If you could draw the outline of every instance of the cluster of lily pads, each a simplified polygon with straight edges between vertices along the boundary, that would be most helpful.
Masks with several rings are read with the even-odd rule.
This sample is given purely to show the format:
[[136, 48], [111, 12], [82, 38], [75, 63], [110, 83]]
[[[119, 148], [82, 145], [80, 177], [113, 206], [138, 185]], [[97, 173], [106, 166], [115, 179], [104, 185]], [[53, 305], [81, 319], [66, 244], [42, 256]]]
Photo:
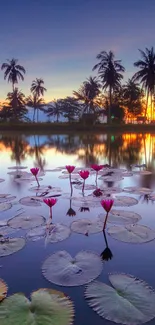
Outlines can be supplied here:
[[[106, 182], [112, 182], [121, 180], [125, 177], [131, 177], [133, 173], [145, 175], [149, 173], [144, 166], [133, 166], [140, 170], [129, 172], [125, 170], [112, 168], [107, 165], [93, 165], [88, 170], [82, 170], [73, 166], [68, 166], [46, 171], [62, 171], [61, 179], [69, 178], [70, 193], [63, 193], [59, 187], [40, 185], [40, 178], [41, 174], [38, 168], [32, 168], [29, 173], [23, 172], [22, 167], [10, 173], [15, 177], [15, 181], [32, 181], [31, 173], [38, 184], [29, 190], [37, 194], [19, 199], [21, 205], [36, 207], [44, 203], [49, 207], [49, 216], [48, 220], [41, 215], [35, 214], [21, 213], [8, 220], [0, 220], [0, 257], [12, 254], [23, 248], [26, 242], [24, 237], [6, 237], [21, 229], [27, 232], [25, 236], [27, 240], [36, 241], [44, 238], [46, 243], [56, 243], [69, 237], [73, 232], [87, 236], [103, 231], [107, 249], [100, 255], [86, 250], [80, 251], [74, 258], [66, 251], [58, 251], [48, 257], [42, 265], [43, 276], [50, 282], [62, 286], [77, 286], [87, 284], [85, 291], [85, 298], [91, 308], [102, 317], [116, 323], [131, 325], [136, 325], [148, 322], [155, 317], [155, 291], [144, 282], [130, 275], [113, 273], [108, 276], [111, 286], [95, 280], [101, 273], [103, 268], [103, 262], [106, 258], [107, 251], [112, 256], [108, 246], [105, 232], [107, 223], [110, 224], [106, 232], [115, 239], [125, 242], [138, 244], [147, 242], [155, 239], [155, 231], [138, 223], [141, 219], [140, 215], [132, 211], [116, 209], [112, 207], [129, 207], [138, 204], [138, 199], [125, 195], [116, 195], [122, 192], [138, 195], [148, 195], [153, 202], [155, 196], [150, 189], [146, 188], [127, 187], [122, 190], [120, 187], [112, 187], [108, 188], [103, 186], [98, 187], [98, 179], [102, 179]], [[74, 307], [72, 302], [64, 293], [50, 289], [40, 289], [32, 293], [30, 301], [24, 295], [18, 293], [6, 298], [7, 292], [7, 286], [4, 281], [0, 279], [0, 325], [31, 325], [35, 324], [54, 325], [69, 325], [73, 323], [74, 315]], [[70, 200], [70, 205], [67, 215], [76, 216], [71, 205], [84, 209], [103, 207], [106, 213], [101, 213], [92, 219], [82, 218], [73, 221], [69, 227], [60, 223], [53, 223], [53, 207], [61, 197]], [[15, 197], [0, 193], [0, 212], [11, 208]], [[95, 184], [86, 184], [86, 179], [95, 173]], [[73, 195], [73, 187], [81, 192], [77, 195]], [[83, 181], [79, 180], [79, 175]], [[87, 190], [89, 194], [85, 194]]]

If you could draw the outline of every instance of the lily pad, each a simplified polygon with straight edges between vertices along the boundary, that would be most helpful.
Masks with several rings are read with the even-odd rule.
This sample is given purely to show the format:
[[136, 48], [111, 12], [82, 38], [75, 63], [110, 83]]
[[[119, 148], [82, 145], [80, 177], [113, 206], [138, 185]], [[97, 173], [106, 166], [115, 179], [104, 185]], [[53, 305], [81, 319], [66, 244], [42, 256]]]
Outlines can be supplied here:
[[72, 302], [62, 293], [54, 290], [42, 289], [36, 291], [31, 294], [31, 301], [24, 296], [23, 294], [19, 293], [13, 295], [4, 300], [0, 305], [0, 324], [3, 325], [29, 325], [70, 325], [73, 323], [74, 311]]
[[153, 192], [154, 191], [148, 188], [142, 187], [125, 187], [124, 190], [125, 192], [137, 194], [142, 194], [146, 195], [144, 194], [149, 194]]
[[28, 240], [36, 241], [41, 239], [46, 238], [49, 243], [54, 243], [65, 240], [65, 239], [69, 237], [71, 232], [69, 228], [66, 226], [62, 224], [56, 223], [57, 224], [52, 224], [47, 227], [48, 226], [35, 227], [37, 228], [32, 229], [28, 232], [26, 236]]
[[45, 223], [46, 221], [46, 220], [43, 216], [35, 214], [36, 215], [23, 214], [21, 214], [14, 217], [8, 221], [8, 225], [13, 228], [29, 229], [32, 228], [39, 226]]
[[102, 179], [106, 182], [115, 182], [123, 180], [123, 179], [122, 175], [115, 175], [111, 176], [106, 176]]
[[20, 229], [14, 229], [8, 226], [9, 225], [3, 225], [5, 226], [1, 226], [0, 229], [0, 235], [3, 236], [7, 236], [12, 234], [18, 231]]
[[12, 201], [16, 199], [16, 196], [6, 196], [8, 197], [4, 197], [2, 198], [1, 196], [0, 200], [0, 204], [4, 202], [7, 202]]
[[135, 173], [135, 174], [144, 175], [151, 175], [153, 173], [151, 171], [143, 170], [142, 171], [136, 172]]
[[31, 191], [36, 192], [41, 194], [42, 193], [46, 193], [46, 192], [48, 193], [53, 192], [57, 192], [55, 193], [60, 192], [61, 192], [61, 188], [57, 187], [53, 187], [49, 185], [43, 185], [39, 187], [37, 186], [35, 186], [29, 189], [29, 191]]
[[126, 207], [132, 206], [138, 204], [138, 200], [134, 199], [136, 198], [125, 196], [116, 196], [114, 200], [114, 206], [118, 206], [119, 208], [119, 206]]
[[8, 169], [13, 170], [20, 170], [27, 169], [27, 166], [10, 166], [12, 167], [8, 167]]
[[28, 197], [21, 198], [19, 201], [19, 203], [23, 205], [28, 206], [34, 207], [41, 206], [41, 204], [39, 198], [35, 197], [32, 197], [28, 196]]
[[5, 298], [7, 294], [8, 288], [6, 283], [1, 279], [0, 280], [0, 300], [1, 302], [4, 298], [5, 300]]
[[22, 249], [25, 245], [25, 239], [21, 237], [17, 238], [2, 238], [0, 241], [0, 257], [7, 256], [12, 254]]
[[58, 285], [65, 286], [77, 286], [85, 284], [90, 282], [94, 279], [98, 277], [102, 271], [102, 262], [100, 257], [95, 253], [87, 251], [81, 251], [73, 258], [68, 252], [64, 251], [58, 251], [53, 254], [45, 260], [42, 267], [42, 271], [45, 278], [49, 281]]
[[5, 179], [1, 179], [0, 177], [0, 183], [5, 181]]
[[3, 202], [5, 203], [0, 203], [0, 212], [6, 211], [7, 210], [11, 208], [12, 206], [12, 204], [11, 203]]
[[103, 222], [99, 219], [101, 218], [96, 218], [92, 220], [88, 219], [80, 219], [73, 222], [72, 222], [71, 226], [71, 230], [74, 232], [86, 235], [93, 234], [100, 232], [103, 230]]
[[104, 195], [108, 195], [109, 193], [109, 195], [117, 193], [121, 193], [122, 192], [122, 188], [118, 187], [112, 187], [106, 188], [108, 187], [103, 187], [101, 186], [100, 188], [103, 192]]
[[87, 286], [85, 294], [86, 299], [90, 307], [98, 314], [102, 317], [113, 322], [126, 325], [137, 325], [145, 323], [151, 320], [155, 317], [155, 293], [153, 289], [145, 282], [130, 275], [122, 274], [109, 274], [109, 280], [112, 286], [103, 283], [98, 281], [95, 281]]
[[[122, 210], [113, 210], [115, 209], [111, 210], [108, 216], [107, 222], [117, 224], [134, 224], [138, 222], [141, 218], [142, 217], [138, 214], [134, 212]], [[104, 222], [106, 214], [105, 212], [104, 214], [100, 214], [99, 217], [102, 221], [103, 222]]]
[[129, 243], [133, 243], [138, 244], [147, 242], [151, 241], [155, 239], [155, 231], [143, 225], [133, 224], [132, 225], [120, 226], [112, 226], [108, 228], [108, 233], [115, 239], [125, 242]]
[[[96, 188], [96, 186], [92, 184], [85, 184], [84, 190], [95, 190]], [[83, 184], [79, 184], [81, 185], [77, 185], [73, 186], [77, 189], [81, 189], [80, 190], [83, 188]]]

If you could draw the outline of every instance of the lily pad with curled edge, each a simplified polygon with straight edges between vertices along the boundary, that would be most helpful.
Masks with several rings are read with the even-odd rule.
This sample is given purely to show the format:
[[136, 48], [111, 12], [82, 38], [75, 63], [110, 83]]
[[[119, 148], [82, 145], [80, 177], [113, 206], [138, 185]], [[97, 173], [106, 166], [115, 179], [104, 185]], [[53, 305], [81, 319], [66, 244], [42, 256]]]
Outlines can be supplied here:
[[29, 215], [28, 213], [26, 214], [19, 214], [8, 221], [8, 225], [13, 228], [28, 229], [43, 225], [46, 221], [46, 220], [43, 216], [36, 214]]
[[12, 254], [22, 249], [25, 245], [25, 239], [21, 237], [17, 238], [2, 238], [4, 237], [0, 238], [0, 257], [7, 256]]
[[128, 243], [132, 243], [139, 244], [151, 241], [155, 239], [155, 231], [143, 225], [135, 224], [131, 224], [133, 225], [117, 226], [110, 226], [108, 229], [108, 234], [115, 239]]
[[145, 282], [130, 275], [122, 274], [109, 274], [109, 280], [112, 286], [106, 284], [98, 281], [95, 281], [87, 286], [85, 293], [85, 297], [90, 307], [98, 314], [103, 318], [116, 323], [127, 325], [139, 325], [147, 322], [151, 320], [155, 317], [155, 291]]
[[4, 203], [0, 203], [0, 212], [6, 211], [7, 210], [11, 208], [12, 206], [12, 204], [11, 203], [3, 202]]
[[36, 197], [32, 197], [28, 196], [28, 197], [21, 198], [19, 201], [19, 203], [23, 205], [28, 206], [34, 207], [41, 206], [41, 202], [40, 202], [41, 200], [40, 199]]
[[14, 229], [8, 226], [9, 225], [3, 225], [5, 226], [1, 226], [0, 229], [0, 235], [3, 236], [8, 236], [18, 231], [20, 229]]
[[142, 187], [126, 187], [122, 190], [125, 192], [136, 194], [145, 194], [143, 195], [148, 194], [150, 194], [154, 191], [148, 188]]
[[0, 303], [4, 298], [5, 300], [5, 298], [7, 294], [8, 288], [6, 283], [1, 279], [0, 280]]
[[100, 218], [94, 218], [93, 220], [87, 219], [80, 219], [72, 222], [71, 227], [71, 229], [72, 231], [77, 233], [86, 235], [93, 234], [100, 232], [103, 230], [103, 223]]
[[115, 175], [111, 176], [106, 176], [102, 179], [106, 182], [117, 182], [123, 180], [123, 179], [122, 175]]
[[45, 289], [40, 289], [31, 294], [31, 301], [25, 297], [23, 293], [18, 293], [11, 296], [4, 300], [0, 305], [0, 324], [3, 325], [49, 325], [71, 325], [73, 322], [74, 314], [74, 310], [73, 305], [69, 298], [67, 297], [61, 292], [55, 290]]
[[138, 200], [134, 199], [136, 198], [125, 196], [116, 196], [114, 200], [114, 206], [123, 207], [127, 207], [132, 206], [138, 204]]
[[50, 243], [54, 243], [62, 241], [66, 239], [70, 236], [71, 233], [70, 228], [62, 224], [57, 223], [55, 224], [50, 224], [48, 227], [44, 225], [44, 226], [37, 227], [33, 229], [30, 230], [26, 235], [26, 237], [28, 240], [35, 241], [45, 238], [47, 238], [47, 241]]
[[[134, 224], [138, 222], [141, 218], [141, 216], [140, 215], [136, 213], [131, 211], [119, 210], [113, 210], [115, 209], [111, 210], [108, 216], [107, 222], [117, 224]], [[105, 212], [104, 214], [100, 214], [99, 217], [102, 221], [103, 222], [104, 222], [106, 214]]]
[[65, 286], [77, 286], [85, 284], [90, 282], [99, 276], [102, 271], [103, 265], [100, 256], [95, 253], [87, 251], [81, 251], [73, 258], [68, 252], [64, 251], [57, 251], [57, 252], [48, 257], [45, 261], [42, 266], [42, 272], [45, 278], [49, 281], [58, 285]]

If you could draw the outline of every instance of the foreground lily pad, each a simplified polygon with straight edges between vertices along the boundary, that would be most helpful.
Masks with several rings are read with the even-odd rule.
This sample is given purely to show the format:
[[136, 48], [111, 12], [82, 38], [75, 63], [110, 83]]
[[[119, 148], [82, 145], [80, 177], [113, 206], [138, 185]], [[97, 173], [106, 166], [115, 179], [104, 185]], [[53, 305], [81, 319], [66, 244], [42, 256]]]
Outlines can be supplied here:
[[0, 203], [0, 212], [5, 211], [11, 208], [12, 206], [12, 204], [11, 203], [3, 202], [5, 203]]
[[0, 281], [0, 301], [1, 301], [6, 297], [8, 289], [7, 285], [1, 278]]
[[120, 206], [125, 207], [127, 207], [132, 206], [138, 204], [138, 200], [134, 199], [136, 198], [125, 196], [116, 196], [114, 200], [114, 206], [117, 206], [122, 207]]
[[13, 228], [29, 229], [32, 228], [39, 226], [45, 223], [46, 219], [43, 216], [35, 214], [36, 215], [21, 214], [14, 217], [8, 221], [8, 225]]
[[103, 283], [98, 281], [95, 281], [87, 286], [85, 294], [86, 299], [90, 307], [102, 317], [113, 322], [126, 325], [137, 325], [145, 323], [151, 320], [155, 317], [155, 293], [153, 289], [146, 283], [141, 280], [134, 277], [130, 275], [120, 274], [111, 274], [109, 277], [109, 281], [111, 282], [112, 286]]
[[85, 284], [90, 282], [94, 279], [97, 278], [102, 271], [102, 262], [100, 257], [96, 254], [92, 252], [86, 251], [81, 251], [73, 258], [68, 252], [64, 251], [58, 251], [46, 259], [42, 267], [42, 271], [45, 278], [49, 281], [58, 285], [67, 286], [77, 286]]
[[4, 300], [0, 305], [0, 324], [3, 325], [64, 325], [70, 325], [73, 323], [74, 311], [73, 305], [71, 301], [62, 293], [58, 291], [45, 289], [41, 289], [36, 291], [31, 294], [31, 301], [24, 296], [23, 294], [19, 293], [13, 295]]
[[46, 192], [48, 193], [53, 192], [57, 192], [55, 193], [60, 192], [61, 192], [61, 189], [58, 187], [53, 187], [49, 185], [43, 185], [39, 187], [37, 186], [35, 186], [29, 189], [29, 191], [33, 191], [34, 192], [42, 194], [40, 193], [46, 193]]
[[[121, 210], [117, 210], [113, 209], [114, 210], [111, 210], [108, 216], [107, 222], [117, 224], [134, 224], [138, 222], [141, 218], [142, 217], [138, 214], [134, 212], [130, 211]], [[105, 212], [104, 214], [100, 214], [99, 217], [102, 221], [103, 222], [104, 222], [106, 214]]]
[[0, 177], [0, 183], [5, 181], [5, 179], [1, 179]]
[[80, 219], [72, 222], [71, 226], [71, 230], [74, 232], [86, 235], [93, 234], [100, 232], [103, 230], [103, 222], [98, 218], [96, 218], [91, 220], [89, 219]]
[[18, 231], [20, 229], [14, 229], [8, 226], [8, 222], [6, 226], [5, 224], [0, 227], [0, 235], [3, 236], [8, 236]]
[[12, 167], [8, 167], [8, 169], [13, 170], [18, 170], [27, 169], [27, 166], [10, 166]]
[[19, 201], [19, 203], [23, 204], [22, 205], [34, 207], [41, 206], [40, 199], [36, 197], [32, 197], [28, 196], [28, 197], [21, 198]]
[[1, 196], [0, 200], [0, 204], [3, 203], [15, 200], [16, 198], [16, 196], [6, 196], [8, 197], [4, 197], [2, 198]]
[[131, 243], [143, 243], [151, 241], [155, 239], [155, 231], [145, 226], [137, 224], [132, 224], [134, 225], [118, 226], [112, 226], [108, 228], [108, 232], [113, 238], [124, 242]]
[[108, 195], [109, 193], [109, 195], [117, 193], [121, 193], [122, 191], [123, 190], [119, 187], [112, 187], [106, 188], [108, 187], [103, 187], [101, 186], [100, 188], [103, 192], [104, 195]]
[[62, 224], [56, 223], [57, 224], [52, 224], [47, 227], [48, 226], [35, 227], [37, 228], [32, 229], [28, 232], [26, 236], [28, 240], [36, 241], [41, 239], [46, 238], [49, 243], [54, 243], [65, 240], [65, 239], [69, 237], [71, 232], [69, 228], [66, 226]]
[[1, 238], [0, 241], [0, 257], [5, 256], [11, 255], [12, 254], [22, 249], [25, 245], [25, 240], [26, 239], [18, 237], [20, 238]]
[[[95, 190], [96, 188], [96, 186], [92, 184], [85, 184], [84, 190]], [[81, 185], [77, 185], [73, 186], [77, 189], [81, 189], [80, 190], [83, 188], [83, 184], [79, 184]]]

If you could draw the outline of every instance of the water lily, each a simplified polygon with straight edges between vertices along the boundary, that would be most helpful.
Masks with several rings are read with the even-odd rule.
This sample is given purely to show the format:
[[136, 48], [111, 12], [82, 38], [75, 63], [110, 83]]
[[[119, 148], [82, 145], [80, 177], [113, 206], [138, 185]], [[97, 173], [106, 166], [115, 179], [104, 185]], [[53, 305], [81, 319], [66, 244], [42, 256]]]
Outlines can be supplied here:
[[37, 182], [38, 188], [40, 185], [37, 177], [39, 170], [39, 168], [35, 167], [37, 168], [31, 168], [30, 170], [33, 175], [34, 175]]
[[93, 169], [97, 172], [104, 168], [104, 165], [102, 165], [92, 164], [91, 167]]
[[52, 220], [52, 207], [57, 203], [57, 199], [53, 198], [48, 198], [50, 199], [43, 199], [43, 202], [47, 205], [49, 206], [50, 210], [50, 217]]
[[93, 192], [93, 194], [95, 197], [99, 197], [103, 195], [103, 194], [100, 188], [95, 189]]
[[73, 193], [72, 181], [71, 180], [71, 175], [75, 168], [75, 166], [67, 165], [66, 164], [66, 168], [69, 174], [69, 178], [71, 191], [71, 197]]
[[82, 179], [83, 177], [84, 182], [83, 183], [82, 192], [84, 192], [85, 182], [85, 181], [89, 176], [89, 171], [85, 170], [81, 171], [80, 170], [79, 174], [81, 177]]
[[102, 206], [107, 213], [105, 219], [103, 229], [104, 232], [106, 226], [108, 215], [108, 214], [110, 211], [113, 205], [114, 201], [115, 200], [110, 199], [112, 200], [102, 200], [101, 203]]

